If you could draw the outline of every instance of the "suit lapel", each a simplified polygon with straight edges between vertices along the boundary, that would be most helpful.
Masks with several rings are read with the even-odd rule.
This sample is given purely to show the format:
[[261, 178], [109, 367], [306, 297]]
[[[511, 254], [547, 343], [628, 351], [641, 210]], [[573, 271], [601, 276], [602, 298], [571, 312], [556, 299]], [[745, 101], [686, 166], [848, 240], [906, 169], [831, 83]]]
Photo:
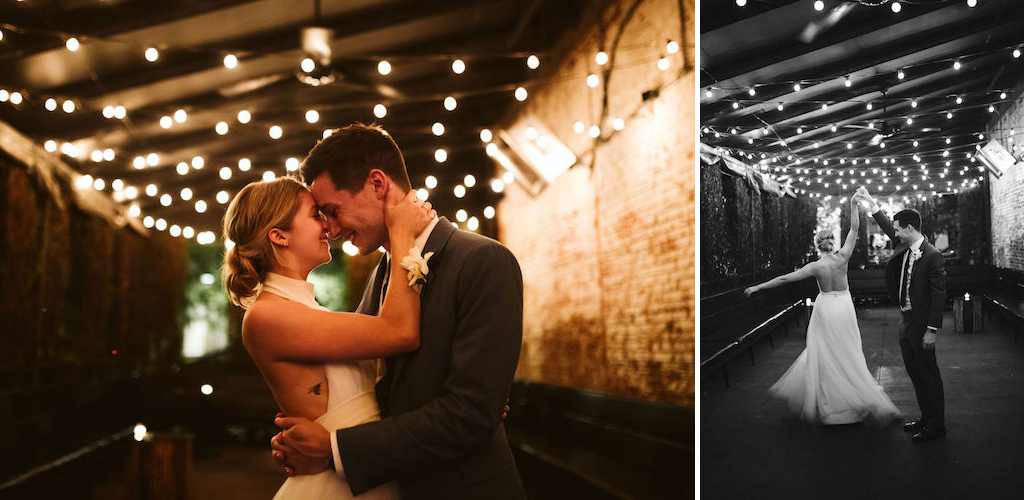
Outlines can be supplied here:
[[[426, 242], [422, 251], [422, 256], [430, 252], [435, 252], [428, 261], [429, 271], [426, 282], [423, 287], [420, 294], [421, 306], [421, 319], [420, 332], [422, 337], [426, 329], [422, 320], [426, 316], [425, 311], [428, 295], [437, 276], [433, 274], [438, 268], [438, 264], [443, 256], [443, 251], [456, 230], [450, 221], [444, 217], [440, 217], [438, 221]], [[391, 378], [390, 382], [392, 389], [403, 370], [406, 360], [412, 353], [407, 353], [396, 357], [395, 365], [395, 372]]]
[[379, 262], [373, 273], [374, 278], [368, 285], [359, 305], [356, 310], [357, 313], [369, 315], [377, 315], [379, 311], [380, 299], [381, 291], [384, 279], [384, 273], [386, 269], [386, 256], [383, 256]]

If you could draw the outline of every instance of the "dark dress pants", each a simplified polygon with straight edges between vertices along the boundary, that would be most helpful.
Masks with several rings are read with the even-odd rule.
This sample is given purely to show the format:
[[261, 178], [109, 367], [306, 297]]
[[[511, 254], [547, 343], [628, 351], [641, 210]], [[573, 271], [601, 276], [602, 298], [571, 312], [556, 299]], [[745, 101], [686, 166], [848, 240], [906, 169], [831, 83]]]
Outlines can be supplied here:
[[925, 324], [919, 320], [913, 318], [910, 312], [904, 312], [900, 326], [900, 345], [905, 366], [914, 387], [921, 412], [921, 420], [930, 428], [939, 429], [944, 428], [944, 393], [943, 386], [937, 363], [935, 349], [923, 349], [923, 337], [927, 328]]

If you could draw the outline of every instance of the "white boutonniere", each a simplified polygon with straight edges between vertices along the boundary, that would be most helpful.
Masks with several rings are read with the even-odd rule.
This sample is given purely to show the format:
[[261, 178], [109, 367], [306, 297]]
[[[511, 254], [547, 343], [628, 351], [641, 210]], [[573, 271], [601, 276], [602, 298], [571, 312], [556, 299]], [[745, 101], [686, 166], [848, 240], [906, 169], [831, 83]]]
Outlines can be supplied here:
[[425, 284], [429, 271], [428, 261], [435, 252], [429, 252], [425, 255], [421, 255], [421, 248], [414, 246], [410, 250], [408, 255], [402, 258], [401, 263], [401, 267], [407, 271], [408, 285], [416, 287], [419, 292], [423, 284]]
[[912, 257], [915, 260], [919, 259], [922, 255], [922, 251], [919, 249], [914, 249], [912, 248], [910, 249]]

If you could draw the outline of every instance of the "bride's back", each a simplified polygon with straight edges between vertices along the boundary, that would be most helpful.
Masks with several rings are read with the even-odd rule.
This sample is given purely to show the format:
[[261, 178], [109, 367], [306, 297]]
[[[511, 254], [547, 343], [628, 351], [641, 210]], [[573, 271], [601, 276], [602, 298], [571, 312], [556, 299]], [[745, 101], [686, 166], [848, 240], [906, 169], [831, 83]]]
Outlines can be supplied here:
[[815, 275], [820, 291], [825, 292], [832, 292], [849, 290], [848, 275], [848, 260], [844, 259], [840, 256], [835, 254], [825, 254], [820, 257], [816, 270]]

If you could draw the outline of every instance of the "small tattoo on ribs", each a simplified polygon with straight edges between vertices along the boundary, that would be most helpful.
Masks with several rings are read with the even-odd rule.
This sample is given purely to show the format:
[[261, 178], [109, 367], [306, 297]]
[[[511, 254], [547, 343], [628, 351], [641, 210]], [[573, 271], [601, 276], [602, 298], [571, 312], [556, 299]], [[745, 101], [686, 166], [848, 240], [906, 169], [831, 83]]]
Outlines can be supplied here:
[[321, 387], [322, 383], [319, 383], [309, 388], [308, 393], [311, 393], [316, 395], [320, 395], [321, 393]]

